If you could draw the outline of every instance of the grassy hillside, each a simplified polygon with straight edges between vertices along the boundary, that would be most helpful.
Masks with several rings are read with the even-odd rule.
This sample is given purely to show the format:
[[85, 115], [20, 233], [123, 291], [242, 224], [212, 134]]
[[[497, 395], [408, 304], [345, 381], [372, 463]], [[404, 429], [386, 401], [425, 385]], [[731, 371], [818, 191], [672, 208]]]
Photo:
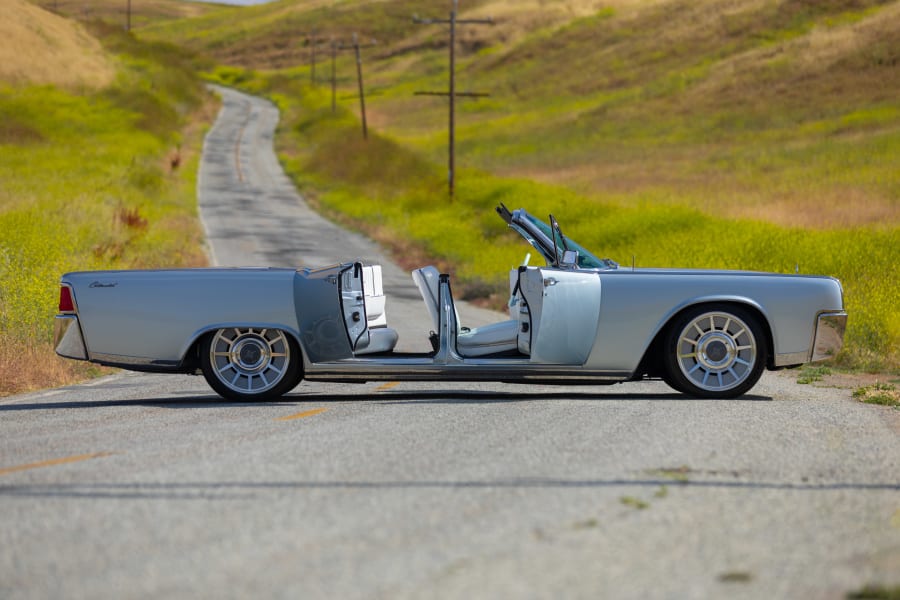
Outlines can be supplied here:
[[83, 27], [62, 17], [51, 14], [23, 0], [0, 0], [0, 10], [4, 16], [0, 23], [0, 68], [0, 81], [12, 83], [48, 84], [72, 88], [81, 86], [91, 88], [101, 87], [110, 83], [115, 75], [114, 65], [97, 40], [88, 34]]
[[[93, 53], [115, 69], [109, 83], [95, 88], [50, 86], [40, 75], [33, 84], [19, 78], [0, 82], [0, 324], [0, 395], [68, 381], [83, 374], [84, 365], [56, 358], [51, 347], [53, 316], [56, 312], [59, 276], [65, 271], [100, 268], [204, 265], [202, 234], [196, 218], [195, 177], [203, 124], [215, 115], [202, 112], [207, 97], [188, 60], [173, 47], [138, 42], [117, 27], [94, 23], [90, 29]], [[62, 20], [38, 8], [23, 25], [33, 31], [48, 31]], [[0, 46], [9, 58], [21, 55], [24, 62], [44, 48], [37, 40], [29, 52], [9, 52], [9, 40], [0, 38]], [[76, 28], [79, 36], [89, 37], [83, 29]]]
[[[460, 101], [460, 163], [493, 173], [557, 183], [629, 205], [637, 197], [701, 207], [715, 214], [762, 219], [790, 226], [829, 227], [900, 220], [900, 170], [894, 168], [900, 110], [896, 99], [900, 90], [900, 2], [875, 0], [697, 2], [672, 0], [651, 2], [570, 0], [521, 2], [479, 0], [462, 2], [462, 18], [494, 17], [496, 25], [460, 28], [460, 88], [492, 92], [490, 99]], [[382, 1], [339, 2], [284, 1], [252, 8], [216, 10], [205, 17], [148, 28], [143, 35], [158, 35], [211, 55], [227, 64], [267, 70], [309, 65], [308, 34], [348, 41], [351, 32], [379, 40], [376, 48], [366, 50], [366, 81], [376, 95], [369, 98], [370, 122], [382, 132], [439, 164], [445, 160], [446, 101], [413, 96], [417, 89], [446, 89], [446, 35], [443, 27], [414, 25], [412, 14], [447, 17], [448, 1]], [[352, 93], [354, 71], [350, 53], [343, 53], [337, 68], [344, 96]], [[328, 78], [327, 43], [318, 51], [320, 81]]]
[[[859, 367], [897, 369], [900, 364], [900, 268], [900, 35], [900, 2], [869, 0], [608, 1], [572, 0], [461, 0], [461, 18], [495, 17], [495, 25], [460, 28], [458, 55], [459, 90], [491, 91], [491, 98], [460, 101], [458, 109], [459, 193], [452, 206], [445, 197], [447, 100], [413, 96], [415, 90], [447, 90], [447, 28], [414, 24], [410, 16], [447, 17], [449, 1], [285, 1], [250, 8], [214, 10], [204, 17], [145, 28], [140, 35], [177, 41], [224, 64], [214, 75], [222, 81], [271, 95], [285, 111], [279, 141], [283, 161], [298, 182], [322, 208], [397, 246], [402, 255], [447, 263], [472, 297], [502, 289], [506, 269], [521, 258], [522, 247], [489, 211], [498, 200], [543, 214], [552, 210], [568, 227], [570, 234], [598, 252], [626, 264], [735, 268], [829, 274], [842, 278], [852, 316], [843, 361]], [[359, 134], [352, 55], [343, 52], [336, 63], [342, 106], [332, 115], [326, 82], [331, 67], [321, 46], [315, 89], [310, 84], [309, 31], [325, 39], [347, 40], [353, 31], [379, 44], [364, 51], [370, 127], [377, 133], [364, 143]]]
[[[34, 5], [44, 10], [72, 20], [83, 21], [99, 21], [124, 28], [128, 22], [128, 12], [129, 3], [125, 0], [28, 0]], [[139, 29], [147, 25], [178, 19], [201, 16], [219, 7], [214, 4], [186, 0], [132, 0], [130, 4], [132, 29]]]

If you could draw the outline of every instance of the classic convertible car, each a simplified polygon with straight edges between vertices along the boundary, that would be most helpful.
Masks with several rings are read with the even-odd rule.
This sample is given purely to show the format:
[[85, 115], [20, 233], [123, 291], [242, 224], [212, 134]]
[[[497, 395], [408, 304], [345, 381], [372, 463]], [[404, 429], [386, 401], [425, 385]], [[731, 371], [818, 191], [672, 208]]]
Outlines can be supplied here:
[[682, 394], [706, 398], [730, 398], [742, 395], [756, 384], [764, 368], [775, 369], [826, 359], [841, 348], [846, 321], [841, 284], [835, 278], [746, 272], [623, 268], [608, 259], [599, 259], [565, 235], [551, 214], [549, 225], [521, 209], [510, 212], [503, 204], [496, 209], [508, 226], [524, 237], [545, 260], [545, 266], [520, 266], [510, 272], [509, 319], [470, 330], [460, 325], [448, 275], [426, 266], [411, 273], [433, 322], [433, 331], [421, 331], [431, 342], [432, 352], [412, 354], [394, 351], [399, 335], [387, 323], [381, 267], [356, 261], [319, 268], [285, 269], [232, 268], [177, 270], [75, 272], [62, 275], [55, 349], [61, 356], [138, 371], [202, 373], [216, 393], [233, 400], [273, 399], [290, 391], [302, 380], [359, 382], [377, 380], [485, 380], [520, 383], [603, 384], [659, 377]]

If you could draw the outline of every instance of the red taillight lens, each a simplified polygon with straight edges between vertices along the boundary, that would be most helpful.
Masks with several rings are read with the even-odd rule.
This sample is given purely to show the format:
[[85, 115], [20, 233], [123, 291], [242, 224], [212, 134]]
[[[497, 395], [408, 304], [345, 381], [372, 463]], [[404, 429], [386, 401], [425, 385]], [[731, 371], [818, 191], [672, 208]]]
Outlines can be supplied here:
[[74, 312], [75, 310], [74, 302], [72, 296], [71, 288], [65, 285], [60, 287], [59, 309], [59, 313]]

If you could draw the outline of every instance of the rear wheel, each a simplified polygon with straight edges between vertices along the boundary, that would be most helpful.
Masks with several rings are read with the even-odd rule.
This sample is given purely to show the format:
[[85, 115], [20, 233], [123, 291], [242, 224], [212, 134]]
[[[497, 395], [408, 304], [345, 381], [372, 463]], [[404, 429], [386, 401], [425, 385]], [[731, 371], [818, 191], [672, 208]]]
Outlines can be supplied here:
[[673, 322], [667, 334], [664, 351], [665, 379], [670, 386], [688, 395], [705, 398], [733, 398], [744, 394], [756, 384], [766, 363], [766, 341], [757, 318], [740, 307], [725, 305], [707, 305], [690, 309]]
[[206, 337], [201, 347], [201, 369], [209, 385], [223, 397], [233, 400], [265, 400], [280, 397], [295, 387], [302, 377], [299, 349], [293, 339], [282, 331], [277, 329], [251, 328], [223, 328]]

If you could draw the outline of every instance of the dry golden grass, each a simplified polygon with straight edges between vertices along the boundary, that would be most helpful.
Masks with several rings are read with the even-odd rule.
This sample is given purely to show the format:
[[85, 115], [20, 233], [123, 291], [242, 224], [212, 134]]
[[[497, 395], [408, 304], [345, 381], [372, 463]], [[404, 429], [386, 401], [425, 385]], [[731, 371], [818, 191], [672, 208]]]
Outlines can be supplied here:
[[[104, 19], [108, 21], [125, 23], [127, 19], [127, 4], [125, 0], [31, 0], [33, 4], [51, 12], [78, 20]], [[183, 0], [132, 0], [131, 7], [132, 27], [138, 28], [147, 23], [159, 20], [195, 17], [216, 9], [219, 5]]]
[[[895, 4], [857, 22], [831, 27], [817, 27], [806, 35], [778, 43], [751, 49], [718, 62], [703, 81], [691, 89], [685, 97], [685, 104], [702, 102], [706, 98], [726, 98], [730, 96], [743, 96], [782, 91], [779, 87], [788, 86], [793, 82], [826, 81], [839, 74], [831, 87], [821, 86], [821, 92], [834, 92], [846, 95], [854, 84], [846, 69], [840, 67], [839, 63], [851, 60], [865, 50], [882, 47], [887, 57], [895, 59], [899, 44], [897, 34], [900, 29], [900, 4]], [[760, 81], [767, 70], [772, 72], [773, 84], [769, 90], [751, 89], [741, 85], [742, 81]], [[872, 90], [878, 87], [873, 85], [860, 86], [867, 99], [871, 99]], [[889, 85], [885, 85], [885, 99], [891, 98]], [[887, 74], [889, 78], [897, 78], [895, 69]], [[869, 60], [878, 59], [870, 55]]]
[[710, 214], [735, 218], [745, 218], [768, 222], [787, 227], [799, 227], [813, 229], [837, 229], [861, 226], [896, 227], [900, 222], [900, 204], [884, 196], [857, 188], [840, 189], [836, 188], [819, 191], [814, 195], [797, 191], [756, 191], [725, 181], [705, 180], [701, 177], [680, 175], [685, 170], [671, 162], [664, 165], [642, 165], [639, 170], [630, 164], [582, 164], [569, 167], [548, 167], [545, 171], [533, 168], [502, 170], [503, 175], [528, 178], [555, 185], [565, 185], [585, 193], [599, 193], [606, 196], [630, 198], [634, 192], [664, 188], [682, 191], [692, 197], [689, 202], [679, 195], [669, 196], [673, 203], [687, 203]]
[[42, 9], [24, 0], [0, 0], [0, 13], [4, 14], [0, 22], [0, 81], [15, 84], [47, 84], [70, 88], [77, 87], [102, 87], [111, 82], [115, 74], [114, 64], [103, 50], [97, 40], [92, 37], [78, 24]]
[[52, 386], [68, 385], [85, 380], [88, 376], [114, 372], [109, 369], [102, 369], [84, 362], [67, 360], [57, 356], [50, 344], [29, 345], [11, 340], [7, 340], [0, 336], [0, 397], [46, 388]]

